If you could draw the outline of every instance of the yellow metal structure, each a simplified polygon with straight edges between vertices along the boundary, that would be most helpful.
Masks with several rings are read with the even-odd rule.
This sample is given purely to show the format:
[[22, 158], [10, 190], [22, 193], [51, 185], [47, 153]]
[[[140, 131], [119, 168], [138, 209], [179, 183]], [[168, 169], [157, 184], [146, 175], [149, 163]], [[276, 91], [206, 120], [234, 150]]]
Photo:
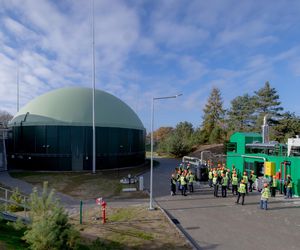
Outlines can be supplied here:
[[275, 175], [275, 172], [276, 166], [275, 162], [267, 162], [267, 160], [264, 164], [264, 175], [271, 176]]

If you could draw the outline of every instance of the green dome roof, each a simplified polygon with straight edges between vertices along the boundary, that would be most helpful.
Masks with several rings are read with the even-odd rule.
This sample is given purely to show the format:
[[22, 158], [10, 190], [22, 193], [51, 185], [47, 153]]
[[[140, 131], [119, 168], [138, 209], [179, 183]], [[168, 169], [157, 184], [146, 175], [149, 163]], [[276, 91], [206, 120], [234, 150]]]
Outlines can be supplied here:
[[[9, 124], [11, 126], [18, 125], [22, 122], [22, 126], [43, 125], [92, 126], [92, 89], [86, 88], [63, 88], [49, 92], [34, 99], [22, 108], [14, 117]], [[137, 129], [145, 130], [141, 121], [133, 110], [129, 106], [119, 99], [104, 91], [96, 90], [95, 93], [95, 123], [97, 127], [113, 127]]]

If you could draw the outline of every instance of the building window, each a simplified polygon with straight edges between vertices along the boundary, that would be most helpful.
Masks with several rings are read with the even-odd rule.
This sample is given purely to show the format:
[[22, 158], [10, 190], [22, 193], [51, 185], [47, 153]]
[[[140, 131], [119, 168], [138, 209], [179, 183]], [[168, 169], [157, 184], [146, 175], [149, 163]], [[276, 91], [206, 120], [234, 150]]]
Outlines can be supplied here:
[[230, 142], [228, 143], [227, 144], [227, 152], [236, 152], [237, 148], [237, 143], [235, 142]]

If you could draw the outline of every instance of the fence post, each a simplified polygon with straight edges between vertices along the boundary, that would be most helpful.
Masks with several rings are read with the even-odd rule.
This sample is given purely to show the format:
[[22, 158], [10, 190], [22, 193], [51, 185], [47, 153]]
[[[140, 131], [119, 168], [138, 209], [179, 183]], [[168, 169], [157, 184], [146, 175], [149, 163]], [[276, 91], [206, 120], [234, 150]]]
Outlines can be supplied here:
[[82, 209], [83, 203], [81, 199], [80, 204], [80, 224], [82, 224]]
[[24, 195], [24, 215], [26, 218], [26, 197]]
[[5, 212], [7, 212], [7, 208], [8, 196], [8, 191], [9, 190], [5, 189]]

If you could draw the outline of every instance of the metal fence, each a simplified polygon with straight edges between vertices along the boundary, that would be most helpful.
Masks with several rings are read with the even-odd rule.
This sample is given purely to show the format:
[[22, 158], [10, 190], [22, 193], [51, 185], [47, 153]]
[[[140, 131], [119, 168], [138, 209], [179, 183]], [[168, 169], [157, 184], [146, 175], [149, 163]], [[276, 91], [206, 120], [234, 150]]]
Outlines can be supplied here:
[[[11, 190], [6, 188], [0, 187], [0, 211], [9, 212], [9, 205], [15, 205], [19, 207], [23, 208], [23, 215], [24, 217], [28, 217], [28, 201], [29, 197], [21, 194], [20, 195], [22, 202], [20, 203], [18, 203], [12, 199], [11, 198], [12, 194], [13, 196], [14, 191]], [[22, 212], [21, 210], [20, 212]], [[19, 213], [18, 215], [20, 215]]]

